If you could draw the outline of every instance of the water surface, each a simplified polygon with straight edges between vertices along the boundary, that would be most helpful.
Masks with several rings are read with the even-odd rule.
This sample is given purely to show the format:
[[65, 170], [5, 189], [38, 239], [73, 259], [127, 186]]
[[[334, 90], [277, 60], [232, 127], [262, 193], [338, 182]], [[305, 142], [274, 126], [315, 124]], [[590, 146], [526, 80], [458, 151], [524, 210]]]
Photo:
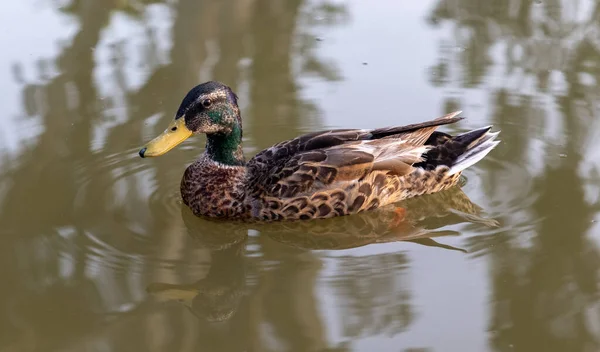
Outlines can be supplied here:
[[[405, 1], [253, 0], [101, 1], [10, 1], [0, 5], [2, 55], [0, 59], [0, 208], [0, 351], [595, 351], [600, 349], [600, 308], [598, 304], [600, 159], [600, 2], [593, 0], [561, 1]], [[418, 122], [461, 108], [466, 120], [443, 130], [457, 132], [490, 124], [502, 131], [498, 148], [466, 173], [462, 188], [405, 202], [407, 222], [390, 232], [388, 213], [376, 213], [303, 224], [251, 228], [196, 219], [181, 203], [178, 191], [182, 172], [203, 150], [204, 137], [193, 138], [161, 158], [139, 159], [138, 148], [165, 128], [188, 89], [208, 79], [222, 80], [238, 93], [243, 114], [245, 151], [248, 156], [281, 140], [324, 128], [366, 128]]]

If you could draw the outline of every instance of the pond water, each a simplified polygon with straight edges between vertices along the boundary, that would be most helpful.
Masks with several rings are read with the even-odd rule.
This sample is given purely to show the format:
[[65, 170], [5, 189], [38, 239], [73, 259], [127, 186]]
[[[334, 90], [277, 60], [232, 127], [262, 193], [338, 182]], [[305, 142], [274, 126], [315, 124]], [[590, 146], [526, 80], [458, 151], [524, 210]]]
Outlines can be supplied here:
[[[600, 263], [600, 118], [600, 0], [526, 1], [431, 0], [423, 1], [246, 0], [26, 1], [1, 4], [0, 63], [0, 196], [0, 351], [596, 351], [600, 349], [600, 312], [598, 282]], [[387, 220], [377, 212], [324, 221], [250, 229], [236, 224], [217, 224], [194, 217], [181, 203], [178, 186], [184, 169], [204, 150], [204, 137], [192, 138], [159, 159], [139, 159], [138, 149], [165, 128], [189, 88], [213, 78], [228, 84], [239, 95], [244, 125], [244, 150], [248, 157], [279, 141], [324, 128], [371, 128], [425, 121], [460, 108], [466, 120], [441, 130], [454, 133], [491, 124], [503, 140], [488, 157], [465, 172], [462, 186], [439, 194], [406, 201], [407, 220], [399, 230], [387, 233]]]

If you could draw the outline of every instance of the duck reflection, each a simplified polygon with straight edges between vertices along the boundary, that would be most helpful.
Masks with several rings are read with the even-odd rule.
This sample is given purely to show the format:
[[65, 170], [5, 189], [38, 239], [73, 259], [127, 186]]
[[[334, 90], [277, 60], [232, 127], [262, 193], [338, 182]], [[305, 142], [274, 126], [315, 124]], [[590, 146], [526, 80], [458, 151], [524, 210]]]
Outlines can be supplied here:
[[182, 207], [182, 217], [189, 234], [198, 245], [209, 250], [211, 259], [211, 266], [206, 276], [196, 282], [187, 284], [153, 283], [147, 287], [147, 291], [161, 300], [176, 300], [187, 306], [194, 315], [209, 322], [217, 322], [229, 320], [234, 314], [244, 293], [246, 281], [245, 277], [244, 256], [247, 239], [247, 229], [231, 224], [226, 223], [218, 224], [195, 217], [186, 207]]
[[[270, 224], [249, 224], [225, 222], [197, 218], [186, 207], [182, 207], [182, 217], [189, 235], [196, 244], [210, 251], [211, 265], [207, 274], [196, 282], [183, 284], [156, 282], [147, 287], [148, 292], [163, 301], [178, 301], [184, 305], [197, 317], [207, 322], [225, 322], [233, 317], [248, 291], [262, 291], [247, 288], [248, 277], [246, 265], [252, 266], [252, 271], [258, 271], [258, 288], [269, 275], [263, 268], [275, 266], [275, 272], [281, 267], [287, 267], [286, 261], [294, 261], [291, 257], [299, 255], [314, 250], [341, 250], [376, 244], [405, 241], [444, 249], [467, 252], [463, 249], [440, 243], [432, 239], [447, 236], [459, 236], [459, 232], [446, 229], [450, 225], [462, 223], [477, 223], [487, 226], [497, 226], [497, 221], [482, 217], [482, 208], [472, 202], [458, 186], [440, 193], [407, 200], [400, 204], [406, 210], [399, 222], [395, 206], [355, 215], [324, 220], [289, 222], [281, 222]], [[249, 242], [259, 242], [261, 248], [248, 261], [246, 247]], [[249, 293], [248, 301], [255, 301], [257, 293]], [[248, 237], [248, 230], [256, 231], [261, 235]], [[269, 254], [274, 251], [280, 254]], [[313, 261], [321, 261], [315, 257]], [[316, 281], [316, 276], [310, 280]]]

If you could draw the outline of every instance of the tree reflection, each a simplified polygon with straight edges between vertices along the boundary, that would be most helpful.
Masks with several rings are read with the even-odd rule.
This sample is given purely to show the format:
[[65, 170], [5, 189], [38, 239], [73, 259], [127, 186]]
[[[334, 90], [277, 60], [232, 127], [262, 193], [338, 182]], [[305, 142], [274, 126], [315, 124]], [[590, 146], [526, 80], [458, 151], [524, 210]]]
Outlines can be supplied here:
[[[441, 62], [433, 69], [432, 84], [444, 87], [458, 86], [490, 90], [493, 123], [503, 130], [505, 143], [485, 179], [486, 186], [496, 197], [504, 195], [501, 204], [506, 205], [503, 223], [511, 225], [494, 234], [470, 239], [470, 249], [490, 258], [492, 288], [490, 307], [490, 345], [497, 351], [585, 351], [598, 350], [600, 338], [595, 323], [598, 319], [598, 299], [597, 278], [600, 261], [598, 246], [590, 237], [590, 226], [600, 207], [589, 199], [590, 182], [597, 173], [596, 166], [587, 154], [596, 124], [595, 114], [600, 98], [598, 94], [600, 71], [597, 66], [600, 1], [550, 2], [525, 1], [517, 2], [492, 1], [488, 3], [460, 0], [439, 2], [430, 17], [432, 24], [447, 20], [462, 33], [467, 33], [467, 41], [445, 43], [447, 48], [459, 44], [465, 51], [457, 56], [449, 50], [443, 51]], [[490, 70], [503, 63], [508, 76], [499, 87]], [[576, 18], [574, 10], [583, 5], [592, 5], [593, 11], [583, 20]], [[506, 177], [506, 166], [513, 172], [513, 163], [523, 170]], [[560, 127], [559, 138], [551, 138], [551, 130]], [[463, 73], [464, 80], [453, 80], [457, 70]], [[489, 55], [499, 47], [505, 47], [504, 51], [497, 50], [492, 63]], [[522, 244], [526, 235], [532, 235], [528, 245]], [[525, 194], [533, 195], [534, 199], [522, 199]]]
[[[340, 292], [339, 296], [343, 298], [343, 316], [339, 318], [342, 323], [344, 336], [358, 337], [362, 335], [366, 336], [382, 334], [392, 336], [404, 331], [413, 322], [414, 316], [406, 269], [408, 269], [408, 259], [404, 253], [368, 256], [359, 258], [353, 257], [344, 257], [338, 258], [338, 265], [344, 267], [339, 276], [333, 279], [332, 285]], [[392, 268], [392, 270], [380, 270], [380, 268]]]

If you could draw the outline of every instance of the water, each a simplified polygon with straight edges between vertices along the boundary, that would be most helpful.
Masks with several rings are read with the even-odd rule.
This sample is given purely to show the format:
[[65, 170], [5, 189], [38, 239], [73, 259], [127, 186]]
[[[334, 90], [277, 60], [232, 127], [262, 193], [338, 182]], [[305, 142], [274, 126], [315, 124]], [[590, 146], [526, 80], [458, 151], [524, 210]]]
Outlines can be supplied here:
[[[592, 0], [564, 1], [377, 1], [339, 1], [195, 0], [124, 2], [123, 1], [9, 1], [0, 6], [2, 56], [0, 60], [0, 101], [3, 111], [0, 127], [0, 274], [0, 351], [597, 351], [600, 347], [599, 267], [600, 125], [600, 2]], [[408, 219], [397, 231], [388, 231], [389, 217], [376, 213], [317, 222], [250, 229], [235, 224], [216, 224], [196, 218], [181, 203], [178, 190], [182, 172], [203, 150], [204, 138], [193, 138], [160, 159], [139, 159], [137, 150], [166, 126], [187, 90], [209, 78], [226, 82], [239, 94], [244, 123], [245, 152], [249, 156], [281, 140], [324, 128], [365, 128], [418, 122], [461, 108], [467, 120], [445, 130], [456, 132], [491, 124], [502, 131], [498, 148], [465, 174], [463, 188], [405, 202]]]

